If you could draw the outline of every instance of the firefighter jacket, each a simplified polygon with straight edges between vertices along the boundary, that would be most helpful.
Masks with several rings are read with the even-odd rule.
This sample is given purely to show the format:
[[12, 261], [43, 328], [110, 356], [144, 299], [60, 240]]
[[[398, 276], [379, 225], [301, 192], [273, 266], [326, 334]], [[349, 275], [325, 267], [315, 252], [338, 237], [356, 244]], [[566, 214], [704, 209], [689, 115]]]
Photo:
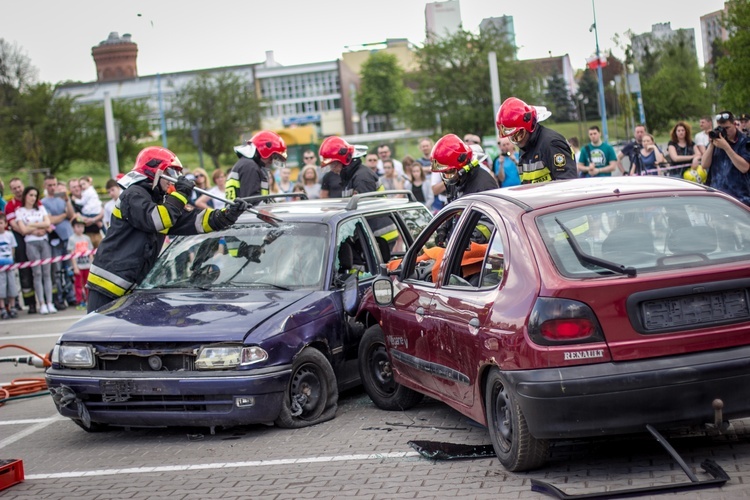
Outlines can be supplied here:
[[182, 194], [175, 192], [165, 196], [149, 188], [150, 179], [129, 185], [121, 194], [113, 210], [111, 224], [95, 255], [90, 271], [88, 282], [89, 287], [109, 297], [117, 298], [127, 293], [144, 278], [153, 266], [165, 240], [166, 235], [186, 235], [210, 232], [228, 227], [232, 222], [219, 210], [210, 209], [186, 211], [184, 207], [187, 201]]
[[269, 194], [268, 171], [253, 159], [241, 156], [232, 168], [227, 178], [225, 189], [225, 195], [227, 199], [232, 200], [239, 198]]
[[454, 201], [462, 196], [499, 188], [498, 184], [494, 176], [485, 170], [477, 163], [468, 165], [460, 169], [457, 174], [459, 177], [458, 181], [455, 185], [448, 188], [449, 196], [449, 201]]
[[538, 124], [536, 129], [531, 135], [526, 145], [521, 149], [522, 155], [520, 159], [519, 168], [522, 184], [545, 182], [553, 180], [571, 179], [577, 178], [577, 168], [571, 147], [562, 135]]
[[377, 175], [361, 162], [360, 158], [355, 158], [352, 164], [343, 168], [340, 175], [342, 180], [342, 183], [345, 187], [342, 193], [342, 197], [348, 197], [357, 194], [361, 194], [376, 191], [386, 191]]

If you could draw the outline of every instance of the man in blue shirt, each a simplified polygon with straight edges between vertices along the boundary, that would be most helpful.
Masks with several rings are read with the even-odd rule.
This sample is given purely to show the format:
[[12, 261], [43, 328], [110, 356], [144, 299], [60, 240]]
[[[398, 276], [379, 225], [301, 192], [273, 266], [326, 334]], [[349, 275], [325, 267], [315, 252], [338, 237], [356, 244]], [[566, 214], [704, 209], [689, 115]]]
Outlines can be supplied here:
[[519, 156], [515, 148], [508, 137], [499, 139], [498, 144], [500, 151], [500, 156], [495, 160], [493, 168], [496, 177], [500, 187], [508, 187], [522, 184], [521, 183], [518, 171]]
[[736, 198], [743, 203], [750, 206], [750, 179], [747, 174], [750, 169], [750, 154], [748, 138], [736, 127], [733, 114], [727, 110], [716, 115], [717, 129], [709, 133], [710, 144], [702, 156], [702, 167], [708, 171], [707, 184]]

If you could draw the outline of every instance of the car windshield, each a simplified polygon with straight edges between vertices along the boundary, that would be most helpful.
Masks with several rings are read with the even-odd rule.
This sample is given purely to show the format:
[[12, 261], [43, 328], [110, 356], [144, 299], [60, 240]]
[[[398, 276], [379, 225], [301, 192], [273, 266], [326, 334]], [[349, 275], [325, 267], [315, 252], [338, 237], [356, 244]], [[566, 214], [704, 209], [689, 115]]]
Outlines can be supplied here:
[[[537, 218], [537, 225], [547, 248], [557, 268], [564, 276], [577, 278], [610, 275], [616, 272], [607, 263], [636, 269], [637, 274], [667, 269], [703, 267], [718, 263], [750, 259], [750, 213], [720, 196], [661, 197], [593, 204], [578, 208], [545, 214]], [[576, 253], [565, 229], [575, 240], [583, 254]], [[603, 266], [585, 257], [590, 256], [607, 261]]]
[[171, 288], [227, 289], [236, 288], [271, 288], [282, 289], [305, 288], [321, 288], [326, 274], [326, 253], [329, 236], [327, 225], [297, 223], [273, 227], [266, 225], [235, 226], [228, 230], [199, 235], [178, 237], [162, 252], [153, 268], [138, 287], [142, 289]]

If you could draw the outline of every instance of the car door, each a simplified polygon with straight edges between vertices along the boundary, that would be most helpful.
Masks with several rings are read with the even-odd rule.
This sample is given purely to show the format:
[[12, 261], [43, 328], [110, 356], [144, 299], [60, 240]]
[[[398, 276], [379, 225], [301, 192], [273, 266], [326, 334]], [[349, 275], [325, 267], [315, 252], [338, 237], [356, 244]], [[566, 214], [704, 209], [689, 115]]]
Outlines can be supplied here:
[[[407, 379], [414, 385], [431, 391], [435, 390], [430, 363], [430, 334], [433, 330], [429, 314], [436, 288], [435, 282], [444, 248], [436, 244], [441, 240], [454, 219], [460, 215], [461, 208], [441, 212], [438, 219], [426, 228], [400, 263], [401, 272], [394, 282], [394, 298], [392, 306], [382, 309], [382, 325], [397, 379]], [[390, 265], [399, 264], [399, 261], [392, 261]]]
[[505, 271], [505, 257], [502, 224], [489, 216], [490, 211], [473, 207], [465, 212], [448, 247], [437, 292], [433, 297], [429, 314], [433, 330], [430, 334], [429, 362], [432, 368], [437, 392], [461, 405], [469, 406], [473, 404], [481, 347], [482, 337], [480, 333], [488, 322], [495, 303], [500, 300], [498, 296]]

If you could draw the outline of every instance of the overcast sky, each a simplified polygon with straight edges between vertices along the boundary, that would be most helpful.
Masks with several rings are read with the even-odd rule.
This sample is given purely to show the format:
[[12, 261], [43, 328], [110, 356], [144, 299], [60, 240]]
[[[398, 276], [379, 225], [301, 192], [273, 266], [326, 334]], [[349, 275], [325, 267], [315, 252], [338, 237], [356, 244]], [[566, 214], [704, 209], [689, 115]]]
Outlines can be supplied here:
[[[423, 43], [425, 28], [425, 2], [418, 0], [285, 0], [280, 1], [236, 0], [158, 0], [142, 1], [69, 0], [63, 1], [11, 0], [4, 3], [0, 23], [0, 37], [19, 46], [39, 71], [39, 80], [54, 83], [67, 80], [92, 81], [97, 78], [91, 48], [107, 38], [109, 32], [130, 33], [139, 47], [138, 72], [143, 75], [263, 62], [266, 50], [273, 50], [277, 63], [289, 65], [338, 59], [350, 46], [383, 41], [387, 38], [406, 38], [418, 44]], [[585, 59], [595, 52], [595, 34], [589, 31], [593, 18], [591, 0], [460, 0], [463, 28], [477, 32], [479, 22], [486, 17], [513, 16], [519, 55], [522, 59], [569, 54], [574, 68], [585, 67]], [[723, 8], [723, 0], [680, 2], [666, 0], [595, 0], [601, 52], [611, 49], [619, 56], [623, 55], [612, 40], [614, 36], [630, 30], [637, 34], [650, 31], [653, 23], [671, 22], [672, 28], [695, 28], [699, 61], [702, 65], [700, 16]]]

